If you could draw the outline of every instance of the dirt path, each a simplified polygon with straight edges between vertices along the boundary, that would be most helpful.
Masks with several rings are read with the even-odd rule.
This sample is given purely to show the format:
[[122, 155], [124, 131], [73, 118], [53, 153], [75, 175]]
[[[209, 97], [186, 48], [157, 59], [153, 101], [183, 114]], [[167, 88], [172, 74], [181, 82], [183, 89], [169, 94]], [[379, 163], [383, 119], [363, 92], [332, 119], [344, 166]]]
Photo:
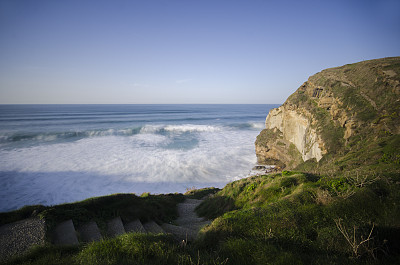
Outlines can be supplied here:
[[178, 204], [178, 210], [179, 216], [176, 221], [177, 225], [185, 229], [187, 233], [189, 239], [195, 239], [200, 229], [205, 225], [206, 225], [212, 222], [204, 219], [205, 218], [198, 217], [195, 212], [195, 208], [204, 200], [191, 199], [187, 199], [182, 203]]

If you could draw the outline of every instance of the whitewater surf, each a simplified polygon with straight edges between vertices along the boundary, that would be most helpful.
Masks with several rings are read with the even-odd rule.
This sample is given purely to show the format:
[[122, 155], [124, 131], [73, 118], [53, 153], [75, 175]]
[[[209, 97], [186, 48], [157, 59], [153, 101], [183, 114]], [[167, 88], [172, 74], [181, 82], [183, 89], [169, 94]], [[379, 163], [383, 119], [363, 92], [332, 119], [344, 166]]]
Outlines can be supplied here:
[[256, 162], [254, 147], [255, 138], [263, 127], [266, 114], [274, 105], [1, 105], [0, 110], [0, 183], [2, 187], [0, 191], [0, 211], [13, 210], [25, 205], [38, 204], [50, 205], [81, 200], [89, 197], [118, 193], [161, 193], [182, 192], [191, 187], [201, 188], [209, 186], [220, 187], [233, 180], [247, 176]]

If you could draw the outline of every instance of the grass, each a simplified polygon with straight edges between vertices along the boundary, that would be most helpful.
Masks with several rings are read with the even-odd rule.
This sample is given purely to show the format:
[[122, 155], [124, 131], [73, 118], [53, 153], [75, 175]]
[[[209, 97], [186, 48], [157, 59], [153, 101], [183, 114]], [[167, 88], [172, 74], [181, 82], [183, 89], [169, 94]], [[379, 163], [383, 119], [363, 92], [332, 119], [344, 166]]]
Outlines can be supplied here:
[[[317, 176], [298, 172], [285, 171], [279, 174], [247, 178], [232, 183], [200, 205], [197, 211], [201, 214], [207, 213], [209, 217], [217, 217], [211, 225], [203, 230], [199, 245], [204, 248], [211, 248], [222, 253], [234, 255], [235, 264], [291, 264], [295, 259], [297, 264], [373, 264], [378, 260], [389, 263], [400, 258], [399, 240], [400, 236], [400, 208], [396, 202], [400, 199], [400, 187], [392, 184], [386, 177], [377, 180], [363, 179], [362, 183], [350, 178], [341, 177], [335, 178]], [[335, 220], [340, 219], [348, 231], [356, 228], [355, 239], [360, 241], [367, 237], [373, 225], [372, 238], [367, 246], [360, 252], [358, 257], [354, 257], [352, 249], [337, 227]], [[210, 209], [209, 213], [203, 209]]]
[[57, 247], [49, 245], [32, 249], [29, 253], [21, 257], [16, 258], [4, 264], [11, 265], [21, 264], [22, 265], [41, 265], [46, 264], [63, 265], [80, 264], [84, 265], [93, 264], [116, 264], [120, 265], [127, 264], [133, 265], [136, 264], [140, 265], [177, 264], [187, 265], [202, 264], [225, 264], [226, 262], [217, 255], [179, 244], [174, 240], [172, 236], [161, 234], [138, 234], [128, 233], [118, 237], [75, 247]]
[[75, 264], [75, 260], [74, 256], [78, 254], [82, 247], [83, 246], [72, 246], [74, 247], [67, 246], [63, 246], [63, 247], [50, 245], [36, 247], [32, 248], [28, 253], [22, 256], [14, 258], [6, 262], [0, 264], [15, 265], [32, 265], [36, 264], [38, 265], [42, 264], [42, 265], [46, 264], [59, 265], [68, 265]]
[[9, 223], [28, 218], [37, 214], [45, 210], [48, 207], [41, 205], [31, 205], [29, 206], [25, 206], [17, 210], [9, 212], [0, 212], [0, 225], [6, 224]]
[[15, 211], [3, 213], [0, 214], [1, 219], [3, 223], [7, 223], [26, 218], [35, 215], [45, 219], [47, 227], [47, 237], [50, 242], [52, 238], [52, 232], [56, 224], [66, 220], [72, 219], [76, 228], [90, 221], [95, 221], [102, 232], [106, 232], [106, 222], [114, 217], [120, 216], [124, 223], [138, 219], [143, 222], [150, 220], [158, 222], [169, 222], [177, 218], [178, 215], [176, 205], [184, 200], [183, 194], [168, 194], [152, 195], [148, 193], [143, 196], [137, 196], [134, 194], [115, 194], [107, 196], [95, 197], [84, 200], [79, 202], [63, 204], [52, 206], [27, 206]]
[[194, 187], [192, 188], [187, 190], [184, 195], [185, 195], [185, 197], [193, 199], [202, 199], [208, 196], [210, 196], [214, 194], [220, 190], [221, 189], [213, 187], [207, 188], [197, 189]]
[[[71, 219], [78, 225], [95, 219], [101, 228], [105, 226], [105, 220], [120, 215], [124, 222], [139, 218], [142, 222], [150, 219], [167, 223], [177, 217], [176, 205], [186, 198], [207, 199], [195, 209], [198, 214], [214, 220], [211, 224], [203, 228], [195, 242], [177, 242], [169, 235], [141, 234], [126, 234], [115, 238], [69, 248], [49, 245], [34, 248], [27, 254], [4, 264], [323, 264], [400, 264], [400, 137], [397, 132], [400, 121], [400, 104], [391, 83], [381, 70], [390, 70], [400, 73], [399, 58], [384, 58], [325, 70], [309, 78], [311, 83], [324, 89], [324, 95], [332, 95], [338, 100], [343, 115], [352, 119], [356, 125], [352, 136], [345, 141], [343, 125], [331, 116], [330, 110], [319, 107], [316, 99], [308, 96], [304, 86], [287, 100], [300, 108], [304, 108], [316, 118], [313, 123], [325, 143], [328, 153], [318, 162], [314, 159], [298, 165], [294, 170], [242, 179], [228, 184], [223, 188], [190, 189], [184, 194], [153, 195], [145, 192], [141, 197], [131, 194], [122, 194], [93, 198], [79, 202], [48, 207], [42, 206], [28, 206], [9, 213], [0, 213], [0, 223], [6, 223], [36, 215], [46, 219], [50, 229], [60, 220]], [[282, 137], [279, 131], [263, 130], [257, 138], [256, 145], [262, 145], [267, 141], [277, 141]], [[295, 158], [299, 156], [291, 145], [290, 155]], [[399, 73], [394, 79], [399, 80]]]
[[[173, 237], [167, 235], [143, 234], [127, 234], [114, 238], [75, 247], [57, 247], [50, 245], [34, 248], [27, 254], [3, 264], [379, 264], [397, 264], [400, 258], [400, 186], [395, 178], [384, 175], [375, 176], [339, 175], [334, 177], [318, 175], [296, 171], [284, 171], [276, 174], [249, 177], [228, 184], [221, 190], [213, 188], [187, 191], [187, 195], [156, 195], [146, 194], [143, 198], [127, 194], [120, 194], [86, 200], [75, 204], [81, 211], [92, 204], [88, 210], [94, 212], [101, 204], [107, 207], [119, 205], [119, 213], [128, 218], [128, 214], [137, 217], [142, 213], [138, 208], [163, 211], [164, 220], [172, 219], [176, 203], [184, 200], [185, 196], [195, 198], [207, 196], [206, 200], [197, 208], [197, 212], [215, 220], [201, 231], [198, 240], [189, 244], [175, 241]], [[136, 215], [124, 208], [127, 203], [137, 209]], [[54, 206], [59, 211], [67, 209], [73, 204]], [[351, 242], [356, 242], [357, 250], [347, 240], [342, 231], [348, 234]], [[41, 214], [47, 213], [47, 217], [57, 213], [44, 210]], [[148, 217], [157, 215], [153, 213], [146, 213]], [[162, 205], [171, 209], [161, 209]], [[370, 239], [363, 243], [370, 234]]]

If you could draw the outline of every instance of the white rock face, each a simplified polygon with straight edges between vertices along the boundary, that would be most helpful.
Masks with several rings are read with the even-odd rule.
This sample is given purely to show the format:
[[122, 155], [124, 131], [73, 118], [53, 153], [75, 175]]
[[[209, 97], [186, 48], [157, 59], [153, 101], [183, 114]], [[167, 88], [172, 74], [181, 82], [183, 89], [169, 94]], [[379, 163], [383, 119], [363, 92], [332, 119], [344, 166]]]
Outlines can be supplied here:
[[318, 161], [321, 159], [324, 153], [320, 147], [320, 143], [322, 142], [317, 134], [315, 129], [312, 128], [310, 120], [306, 115], [301, 113], [298, 109], [294, 110], [285, 108], [285, 104], [280, 107], [273, 109], [270, 111], [266, 119], [266, 128], [269, 129], [278, 128], [283, 134], [283, 138], [288, 141], [294, 144], [302, 156], [303, 161], [305, 161], [314, 158]]

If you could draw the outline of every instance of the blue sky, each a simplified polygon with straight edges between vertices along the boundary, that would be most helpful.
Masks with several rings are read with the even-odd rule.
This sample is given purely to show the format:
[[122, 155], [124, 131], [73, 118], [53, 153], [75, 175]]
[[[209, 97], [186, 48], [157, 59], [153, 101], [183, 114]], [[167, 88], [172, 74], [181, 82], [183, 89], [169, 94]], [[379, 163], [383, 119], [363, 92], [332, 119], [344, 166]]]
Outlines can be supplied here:
[[362, 1], [303, 1], [211, 0], [117, 1], [0, 0], [0, 103], [114, 103], [142, 104], [179, 103], [281, 103], [311, 75], [324, 69], [364, 60], [400, 55], [400, 0]]

